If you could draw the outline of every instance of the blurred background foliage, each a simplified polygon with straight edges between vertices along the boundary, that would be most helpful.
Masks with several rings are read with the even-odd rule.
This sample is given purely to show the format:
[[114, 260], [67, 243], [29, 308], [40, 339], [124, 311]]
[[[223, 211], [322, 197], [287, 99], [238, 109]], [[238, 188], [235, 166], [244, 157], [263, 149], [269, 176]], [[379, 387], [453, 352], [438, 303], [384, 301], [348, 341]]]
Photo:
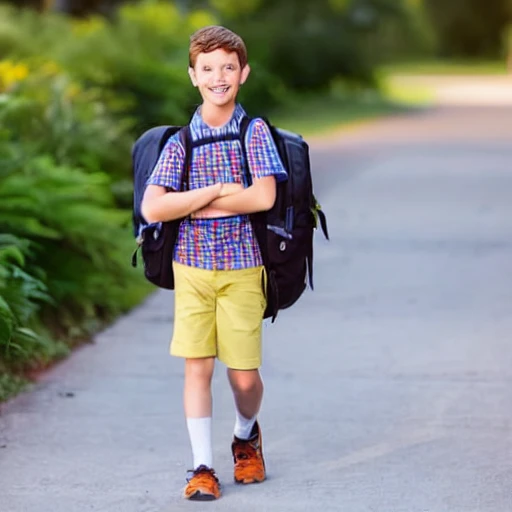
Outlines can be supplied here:
[[200, 100], [186, 73], [189, 35], [207, 24], [224, 24], [244, 36], [253, 72], [240, 97], [250, 114], [272, 115], [278, 107], [287, 106], [292, 110], [309, 101], [315, 110], [330, 109], [333, 93], [343, 96], [348, 111], [357, 99], [379, 96], [379, 70], [383, 65], [444, 57], [505, 59], [509, 41], [512, 0], [323, 0], [182, 0], [170, 1], [144, 0], [128, 2], [117, 0], [17, 0], [0, 4], [0, 400], [17, 391], [24, 380], [18, 378], [66, 354], [72, 344], [86, 339], [113, 318], [137, 304], [151, 289], [129, 265], [134, 243], [130, 231], [131, 201], [131, 143], [142, 131], [157, 124], [185, 124]]

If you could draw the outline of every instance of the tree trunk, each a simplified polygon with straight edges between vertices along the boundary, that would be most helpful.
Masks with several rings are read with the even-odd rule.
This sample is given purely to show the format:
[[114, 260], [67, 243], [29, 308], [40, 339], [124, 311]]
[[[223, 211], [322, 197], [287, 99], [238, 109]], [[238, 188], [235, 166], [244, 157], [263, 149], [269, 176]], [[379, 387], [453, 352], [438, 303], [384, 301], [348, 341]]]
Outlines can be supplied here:
[[71, 5], [69, 5], [73, 2], [70, 0], [54, 0], [50, 3], [52, 4], [51, 8], [56, 11], [68, 13], [71, 12]]

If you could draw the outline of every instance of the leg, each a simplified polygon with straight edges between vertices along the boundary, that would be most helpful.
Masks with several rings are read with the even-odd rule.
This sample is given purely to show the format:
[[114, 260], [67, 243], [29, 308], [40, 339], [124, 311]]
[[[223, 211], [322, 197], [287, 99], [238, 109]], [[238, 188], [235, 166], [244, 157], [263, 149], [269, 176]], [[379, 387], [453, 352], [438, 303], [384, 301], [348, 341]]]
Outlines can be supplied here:
[[199, 358], [197, 359], [186, 359], [185, 364], [184, 408], [193, 456], [194, 471], [190, 475], [184, 494], [187, 499], [200, 500], [212, 500], [220, 497], [218, 480], [212, 467], [212, 449], [211, 432], [212, 408], [211, 381], [213, 374], [215, 358]]
[[263, 393], [263, 384], [260, 374], [258, 370], [240, 370], [228, 369], [228, 377], [233, 392], [237, 414], [237, 421], [235, 427], [235, 436], [241, 439], [249, 439], [261, 404]]
[[234, 437], [232, 445], [232, 452], [234, 459], [234, 478], [236, 482], [245, 484], [261, 482], [266, 478], [265, 464], [262, 452], [262, 439], [260, 429], [256, 418], [261, 404], [263, 393], [263, 384], [258, 370], [238, 370], [228, 369], [228, 375], [235, 399], [236, 409], [236, 419]]
[[212, 468], [211, 420], [212, 416], [211, 382], [214, 366], [214, 358], [202, 358], [200, 359], [186, 359], [185, 364], [184, 406], [187, 423], [194, 461], [193, 463], [194, 469], [202, 465]]
[[175, 321], [173, 337], [171, 344], [171, 354], [185, 358], [184, 406], [194, 459], [194, 469], [201, 465], [212, 466], [211, 431], [212, 403], [210, 386], [213, 373], [216, 348], [215, 292], [212, 285], [213, 276], [211, 272], [174, 263], [173, 265], [175, 281]]
[[203, 418], [212, 416], [211, 380], [213, 375], [215, 358], [212, 357], [208, 358], [203, 358], [185, 359], [184, 405], [185, 413], [186, 418]]
[[262, 284], [264, 273], [262, 266], [238, 271], [232, 271], [225, 274], [226, 283], [217, 299], [217, 323], [218, 357], [228, 368], [228, 377], [234, 396], [237, 412], [235, 430], [235, 437], [246, 440], [250, 438], [260, 407], [263, 393], [263, 385], [258, 369], [261, 364], [261, 336], [263, 315], [266, 305]]
[[232, 445], [232, 452], [234, 459], [234, 478], [236, 482], [243, 483], [262, 482], [265, 478], [265, 466], [262, 451], [262, 443], [261, 434], [256, 417], [259, 411], [263, 394], [263, 385], [258, 369], [261, 364], [261, 336], [263, 315], [266, 305], [262, 284], [263, 268], [258, 267], [237, 271], [231, 271], [225, 274], [226, 282], [217, 298], [217, 323], [218, 357], [228, 368], [228, 377], [234, 396], [236, 407], [236, 416], [235, 433]]
[[212, 412], [211, 380], [213, 375], [216, 351], [215, 292], [212, 285], [214, 274], [205, 270], [181, 265], [174, 263], [175, 287], [175, 321], [173, 337], [171, 344], [171, 354], [185, 358], [184, 407], [188, 431], [193, 454], [193, 470], [189, 472], [184, 493], [185, 498], [195, 500], [211, 500], [220, 497], [219, 483], [212, 466], [213, 454], [211, 436]]

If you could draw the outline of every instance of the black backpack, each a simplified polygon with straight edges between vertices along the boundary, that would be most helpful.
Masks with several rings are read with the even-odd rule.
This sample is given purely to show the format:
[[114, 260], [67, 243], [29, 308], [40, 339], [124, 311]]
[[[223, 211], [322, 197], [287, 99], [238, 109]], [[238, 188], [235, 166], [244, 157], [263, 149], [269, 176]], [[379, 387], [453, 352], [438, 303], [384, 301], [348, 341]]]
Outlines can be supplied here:
[[[288, 181], [277, 184], [276, 204], [269, 211], [257, 213], [250, 216], [254, 232], [260, 248], [267, 275], [267, 305], [264, 318], [272, 317], [273, 322], [279, 310], [287, 308], [294, 304], [303, 293], [308, 283], [313, 290], [313, 234], [319, 222], [325, 238], [329, 239], [325, 217], [313, 194], [313, 190], [308, 146], [301, 136], [275, 127], [265, 120], [269, 128], [281, 159], [288, 175]], [[175, 244], [182, 219], [156, 224], [147, 225], [139, 211], [146, 183], [169, 137], [178, 132], [186, 154], [180, 190], [188, 189], [188, 175], [192, 148], [228, 138], [240, 139], [246, 163], [245, 134], [251, 119], [246, 116], [242, 121], [239, 135], [205, 139], [192, 142], [188, 127], [164, 126], [148, 130], [134, 144], [132, 154], [134, 181], [134, 207], [133, 218], [134, 232], [142, 252], [145, 276], [151, 282], [162, 288], [175, 289], [172, 265]], [[247, 185], [251, 185], [251, 176], [248, 166], [243, 165]], [[137, 264], [136, 251], [132, 259], [133, 267]]]
[[132, 162], [134, 190], [133, 195], [133, 230], [138, 246], [132, 257], [132, 266], [137, 267], [137, 252], [140, 247], [144, 266], [144, 275], [150, 282], [162, 288], [174, 290], [174, 277], [172, 267], [175, 246], [179, 231], [181, 219], [167, 222], [152, 224], [147, 223], [141, 213], [141, 205], [147, 182], [156, 164], [165, 145], [171, 136], [179, 132], [180, 139], [184, 147], [187, 148], [180, 190], [184, 190], [188, 183], [188, 175], [190, 156], [190, 151], [188, 150], [190, 137], [188, 126], [160, 126], [149, 129], [135, 141], [132, 150]]

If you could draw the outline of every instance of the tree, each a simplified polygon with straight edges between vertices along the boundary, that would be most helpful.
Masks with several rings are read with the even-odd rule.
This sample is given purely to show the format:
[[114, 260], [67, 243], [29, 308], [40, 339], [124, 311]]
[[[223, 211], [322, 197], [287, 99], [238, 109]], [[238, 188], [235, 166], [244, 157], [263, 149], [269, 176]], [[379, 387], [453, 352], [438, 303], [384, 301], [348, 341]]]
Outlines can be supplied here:
[[425, 6], [438, 37], [439, 43], [439, 52], [442, 56], [453, 57], [497, 57], [502, 55], [505, 30], [512, 20], [511, 5], [510, 0], [465, 0], [425, 0]]
[[115, 9], [123, 0], [9, 0], [9, 2], [19, 7], [26, 7], [33, 8], [40, 11], [53, 10], [65, 13], [74, 16], [86, 16], [93, 13], [97, 13], [105, 15], [111, 15]]

